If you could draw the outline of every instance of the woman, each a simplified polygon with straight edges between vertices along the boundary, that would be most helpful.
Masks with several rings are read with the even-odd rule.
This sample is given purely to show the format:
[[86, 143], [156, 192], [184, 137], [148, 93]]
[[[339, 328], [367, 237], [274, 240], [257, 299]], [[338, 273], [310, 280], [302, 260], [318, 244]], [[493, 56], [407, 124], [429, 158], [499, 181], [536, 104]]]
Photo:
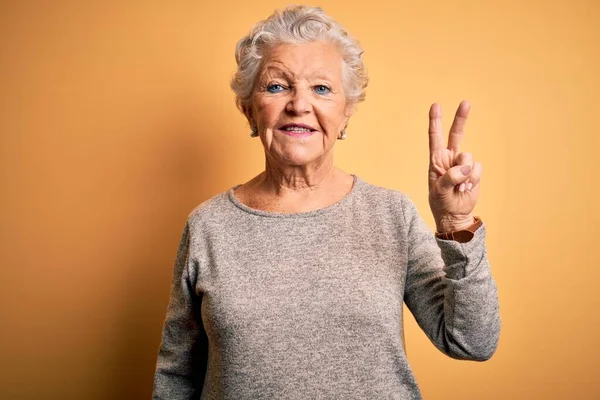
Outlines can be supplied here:
[[176, 261], [171, 297], [165, 321], [154, 384], [154, 399], [271, 399], [417, 399], [421, 396], [406, 357], [403, 341], [403, 300], [438, 350], [458, 359], [486, 360], [495, 352], [500, 326], [496, 288], [486, 256], [484, 224], [472, 215], [479, 191], [481, 165], [458, 149], [469, 107], [466, 101], [460, 104], [445, 147], [439, 105], [430, 109], [430, 140], [429, 197], [438, 232], [434, 235], [419, 216], [413, 203], [402, 193], [372, 185], [333, 166], [333, 147], [337, 140], [346, 138], [345, 129], [357, 103], [363, 99], [367, 80], [359, 44], [319, 8], [293, 6], [272, 15], [238, 43], [236, 54], [238, 70], [232, 82], [238, 105], [250, 123], [252, 136], [259, 137], [265, 150], [266, 170], [251, 180], [201, 204], [189, 216]]

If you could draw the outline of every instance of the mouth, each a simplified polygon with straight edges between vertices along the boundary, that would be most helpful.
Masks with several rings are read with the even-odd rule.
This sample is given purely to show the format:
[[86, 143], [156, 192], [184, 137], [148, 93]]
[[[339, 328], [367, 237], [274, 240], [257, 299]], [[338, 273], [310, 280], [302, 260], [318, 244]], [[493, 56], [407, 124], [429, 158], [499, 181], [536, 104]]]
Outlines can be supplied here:
[[305, 124], [287, 124], [278, 128], [278, 130], [285, 134], [289, 136], [296, 137], [305, 137], [310, 136], [316, 132], [316, 130], [310, 126]]

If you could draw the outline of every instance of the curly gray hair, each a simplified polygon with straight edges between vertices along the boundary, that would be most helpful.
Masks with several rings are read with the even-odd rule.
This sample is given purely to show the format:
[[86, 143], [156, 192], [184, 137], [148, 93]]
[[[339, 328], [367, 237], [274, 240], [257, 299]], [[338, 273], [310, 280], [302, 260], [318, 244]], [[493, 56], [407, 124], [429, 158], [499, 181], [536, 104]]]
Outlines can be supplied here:
[[265, 20], [258, 22], [252, 29], [249, 34], [238, 41], [236, 48], [235, 56], [238, 68], [231, 82], [231, 87], [235, 93], [237, 106], [245, 115], [250, 108], [255, 84], [261, 67], [261, 60], [269, 46], [285, 43], [301, 44], [317, 40], [327, 40], [337, 45], [341, 51], [342, 59], [342, 77], [347, 104], [356, 104], [364, 99], [368, 78], [362, 58], [363, 51], [358, 41], [349, 35], [347, 31], [329, 16], [319, 7], [300, 6], [294, 5], [281, 10], [277, 10]]

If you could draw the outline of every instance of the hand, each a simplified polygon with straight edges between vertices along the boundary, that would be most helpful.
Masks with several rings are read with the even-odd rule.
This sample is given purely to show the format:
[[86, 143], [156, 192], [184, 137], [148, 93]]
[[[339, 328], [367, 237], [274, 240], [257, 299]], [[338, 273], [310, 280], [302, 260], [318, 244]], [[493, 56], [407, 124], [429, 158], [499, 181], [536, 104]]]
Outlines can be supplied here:
[[462, 101], [459, 106], [449, 133], [448, 145], [446, 148], [443, 136], [441, 107], [435, 102], [431, 107], [429, 113], [429, 138], [430, 158], [428, 175], [429, 185], [429, 202], [436, 224], [437, 231], [442, 232], [461, 230], [473, 224], [473, 211], [479, 195], [479, 184], [482, 172], [482, 165], [478, 162], [474, 162], [471, 154], [466, 152], [460, 152], [459, 147], [470, 108], [470, 104], [466, 101]]

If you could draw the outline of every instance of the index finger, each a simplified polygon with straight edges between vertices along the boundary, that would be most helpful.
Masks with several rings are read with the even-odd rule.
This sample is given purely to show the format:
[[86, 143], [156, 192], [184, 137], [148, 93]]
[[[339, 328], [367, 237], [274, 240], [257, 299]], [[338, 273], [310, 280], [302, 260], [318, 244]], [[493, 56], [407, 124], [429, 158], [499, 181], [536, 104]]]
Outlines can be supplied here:
[[470, 108], [470, 103], [464, 99], [459, 105], [453, 122], [449, 132], [448, 149], [458, 152], [459, 150], [461, 140], [464, 133], [464, 129], [469, 112]]
[[429, 112], [429, 144], [430, 154], [437, 150], [444, 148], [444, 142], [442, 124], [442, 118], [441, 107], [437, 102], [431, 105]]

